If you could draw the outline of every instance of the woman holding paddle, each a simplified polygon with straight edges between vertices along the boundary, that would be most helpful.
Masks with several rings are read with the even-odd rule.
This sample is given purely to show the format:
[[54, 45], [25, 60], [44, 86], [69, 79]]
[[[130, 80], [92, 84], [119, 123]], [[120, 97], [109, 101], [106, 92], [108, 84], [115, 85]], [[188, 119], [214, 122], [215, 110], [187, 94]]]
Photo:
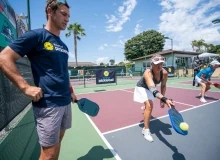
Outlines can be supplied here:
[[213, 60], [206, 69], [201, 70], [196, 76], [195, 79], [196, 83], [200, 84], [201, 88], [201, 94], [200, 94], [201, 96], [200, 101], [204, 103], [207, 102], [204, 97], [205, 97], [205, 92], [207, 92], [211, 87], [209, 86], [213, 84], [212, 80], [211, 82], [211, 77], [217, 67], [218, 68], [220, 65], [220, 64], [217, 60]]
[[[151, 116], [151, 115], [153, 108], [153, 101], [156, 97], [157, 98], [161, 100], [160, 103], [162, 108], [164, 108], [164, 104], [165, 104], [169, 107], [171, 107], [171, 105], [174, 105], [173, 102], [165, 97], [166, 85], [168, 75], [167, 71], [163, 68], [163, 63], [165, 62], [165, 58], [160, 55], [156, 54], [151, 59], [151, 67], [150, 69], [146, 69], [144, 73], [142, 78], [137, 82], [134, 93], [134, 101], [141, 103], [144, 103], [145, 108], [144, 109], [144, 127], [142, 133], [143, 134], [145, 139], [152, 143], [153, 139], [151, 135], [149, 127], [149, 123]], [[156, 85], [158, 84], [161, 83], [161, 93], [157, 90]]]

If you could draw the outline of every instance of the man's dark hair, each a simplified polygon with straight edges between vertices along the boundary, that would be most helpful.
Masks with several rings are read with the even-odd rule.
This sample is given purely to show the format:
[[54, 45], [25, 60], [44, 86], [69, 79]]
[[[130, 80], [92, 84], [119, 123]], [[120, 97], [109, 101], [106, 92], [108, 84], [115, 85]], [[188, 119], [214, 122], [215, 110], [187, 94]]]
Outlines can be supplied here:
[[55, 13], [58, 8], [63, 5], [64, 5], [68, 8], [70, 8], [67, 2], [65, 1], [67, 0], [65, 0], [62, 2], [61, 2], [58, 0], [47, 0], [46, 7], [45, 6], [46, 17], [47, 21], [48, 19], [48, 15], [47, 10], [49, 6], [54, 13]]

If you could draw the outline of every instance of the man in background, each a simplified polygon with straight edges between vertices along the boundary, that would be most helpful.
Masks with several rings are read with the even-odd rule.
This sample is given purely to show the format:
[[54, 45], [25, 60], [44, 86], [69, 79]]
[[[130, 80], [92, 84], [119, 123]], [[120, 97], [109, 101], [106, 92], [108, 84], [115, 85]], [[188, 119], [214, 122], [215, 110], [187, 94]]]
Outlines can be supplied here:
[[[191, 85], [195, 86], [195, 78], [198, 73], [199, 73], [201, 65], [198, 55], [196, 56], [198, 57], [195, 57], [192, 65], [194, 74], [193, 73], [194, 77], [193, 80], [193, 84]], [[199, 85], [200, 84], [197, 84], [197, 88]]]

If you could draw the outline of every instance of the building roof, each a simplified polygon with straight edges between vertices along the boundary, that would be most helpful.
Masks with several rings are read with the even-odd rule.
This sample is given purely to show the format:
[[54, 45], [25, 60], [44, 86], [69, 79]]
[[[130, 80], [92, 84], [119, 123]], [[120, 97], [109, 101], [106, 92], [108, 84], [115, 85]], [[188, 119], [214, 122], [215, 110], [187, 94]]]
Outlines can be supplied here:
[[[78, 66], [97, 66], [97, 64], [90, 62], [78, 62]], [[76, 67], [76, 62], [68, 62], [68, 66], [71, 67]]]
[[133, 61], [147, 58], [151, 58], [154, 54], [166, 55], [172, 53], [172, 52], [178, 54], [193, 55], [198, 55], [201, 53], [188, 51], [182, 51], [174, 50], [168, 49], [170, 50], [166, 50], [159, 52], [157, 52], [153, 54], [145, 56], [139, 57], [131, 60]]

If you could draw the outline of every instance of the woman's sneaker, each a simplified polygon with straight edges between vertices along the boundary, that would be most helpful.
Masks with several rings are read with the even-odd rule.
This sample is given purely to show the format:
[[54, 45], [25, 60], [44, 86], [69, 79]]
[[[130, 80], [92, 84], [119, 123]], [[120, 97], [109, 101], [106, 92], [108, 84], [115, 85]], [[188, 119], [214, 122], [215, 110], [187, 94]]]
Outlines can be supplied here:
[[200, 101], [204, 103], [207, 102], [204, 98], [200, 98]]
[[149, 129], [147, 129], [143, 128], [142, 133], [144, 136], [144, 138], [150, 142], [153, 142], [153, 138], [152, 137]]

